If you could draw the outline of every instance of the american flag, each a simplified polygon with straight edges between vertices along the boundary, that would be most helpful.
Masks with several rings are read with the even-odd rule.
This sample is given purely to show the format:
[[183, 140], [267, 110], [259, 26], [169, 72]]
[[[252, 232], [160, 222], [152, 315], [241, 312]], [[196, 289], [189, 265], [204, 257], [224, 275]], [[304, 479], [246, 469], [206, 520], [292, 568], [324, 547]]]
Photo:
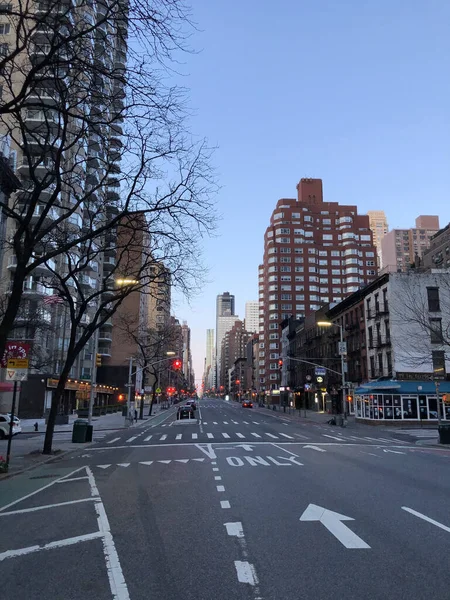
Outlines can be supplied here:
[[51, 295], [44, 298], [43, 303], [47, 305], [50, 305], [62, 303], [64, 302], [63, 298], [57, 295]]

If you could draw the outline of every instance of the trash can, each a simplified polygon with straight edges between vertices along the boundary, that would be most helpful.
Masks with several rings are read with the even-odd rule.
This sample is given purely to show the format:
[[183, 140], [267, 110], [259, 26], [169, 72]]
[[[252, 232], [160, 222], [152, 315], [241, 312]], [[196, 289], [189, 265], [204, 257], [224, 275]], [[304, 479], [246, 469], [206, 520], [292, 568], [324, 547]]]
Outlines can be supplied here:
[[86, 439], [87, 429], [88, 424], [86, 420], [80, 419], [76, 419], [74, 422], [72, 436], [72, 443], [85, 443]]
[[450, 423], [444, 423], [446, 424], [442, 424], [438, 427], [439, 437], [439, 443], [442, 444], [450, 444]]
[[93, 425], [89, 425], [89, 423], [86, 428], [86, 433], [85, 442], [92, 442], [93, 436]]

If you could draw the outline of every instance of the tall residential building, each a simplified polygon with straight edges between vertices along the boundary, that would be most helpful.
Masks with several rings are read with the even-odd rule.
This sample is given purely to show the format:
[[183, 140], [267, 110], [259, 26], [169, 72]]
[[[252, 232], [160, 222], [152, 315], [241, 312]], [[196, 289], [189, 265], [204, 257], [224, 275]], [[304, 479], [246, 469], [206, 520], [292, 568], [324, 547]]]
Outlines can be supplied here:
[[248, 301], [245, 305], [245, 327], [246, 331], [253, 332], [253, 333], [258, 332], [259, 318], [259, 301]]
[[183, 343], [182, 365], [182, 369], [185, 379], [189, 386], [193, 385], [193, 371], [192, 366], [191, 343], [191, 331], [186, 321], [183, 321], [181, 328]]
[[369, 225], [373, 235], [373, 240], [377, 250], [377, 264], [378, 268], [381, 268], [382, 260], [382, 254], [381, 241], [388, 232], [388, 224], [386, 216], [384, 211], [380, 211], [368, 211], [369, 221]]
[[428, 250], [424, 251], [423, 256], [423, 266], [426, 268], [443, 268], [450, 269], [450, 223], [447, 226], [440, 230], [433, 236], [430, 239], [430, 246]]
[[226, 334], [231, 330], [237, 321], [239, 321], [239, 317], [236, 315], [230, 315], [228, 316], [224, 316], [218, 317], [217, 322], [217, 328], [218, 328], [216, 337], [217, 341], [216, 352], [216, 387], [219, 387], [225, 385], [222, 376], [222, 343]]
[[214, 385], [212, 378], [212, 373], [214, 362], [214, 329], [206, 329], [206, 354], [204, 367], [203, 380], [203, 384], [206, 389], [211, 389]]
[[391, 272], [405, 272], [414, 264], [421, 260], [424, 252], [429, 248], [431, 238], [436, 234], [439, 229], [439, 216], [419, 216], [415, 222], [415, 228], [407, 229], [394, 229], [384, 236], [382, 240], [382, 273]]
[[[117, 11], [105, 17], [105, 5], [99, 0], [77, 3], [64, 2], [58, 3], [38, 2], [24, 5], [14, 0], [3, 5], [2, 55], [14, 56], [12, 49], [17, 47], [18, 54], [9, 60], [3, 74], [9, 81], [2, 88], [2, 103], [7, 103], [23, 94], [27, 105], [15, 115], [11, 113], [0, 117], [0, 138], [10, 137], [10, 157], [22, 186], [12, 197], [10, 205], [18, 213], [26, 214], [30, 200], [34, 203], [38, 193], [38, 202], [33, 212], [30, 230], [40, 222], [44, 226], [64, 217], [59, 226], [49, 234], [49, 243], [57, 243], [59, 236], [80, 235], [94, 226], [93, 214], [104, 215], [107, 220], [117, 213], [120, 185], [124, 85], [127, 44], [127, 29], [126, 4], [119, 2]], [[15, 337], [32, 340], [32, 363], [36, 372], [59, 373], [67, 345], [66, 307], [60, 303], [49, 310], [39, 308], [53, 296], [51, 268], [63, 274], [68, 273], [68, 261], [83, 263], [87, 245], [77, 244], [65, 256], [59, 255], [38, 267], [26, 277], [20, 309], [23, 314], [37, 314], [35, 331], [18, 315]], [[106, 236], [100, 252], [85, 263], [82, 273], [77, 273], [78, 286], [72, 285], [74, 298], [83, 289], [84, 298], [94, 295], [115, 263], [114, 241], [118, 232], [110, 230]], [[89, 379], [95, 341], [91, 339], [72, 368], [71, 375], [74, 379]], [[2, 254], [0, 288], [7, 292], [17, 265], [17, 258], [9, 245]], [[25, 10], [28, 27], [24, 42], [19, 43], [17, 36], [19, 17]], [[71, 47], [62, 41], [66, 31], [80, 30], [78, 41]], [[18, 223], [8, 217], [5, 226], [5, 236], [10, 239]], [[88, 324], [95, 307], [92, 301], [81, 325]], [[99, 346], [110, 354], [111, 339], [104, 338]], [[84, 57], [74, 64], [76, 55]]]
[[222, 340], [226, 332], [229, 331], [238, 317], [234, 315], [235, 307], [235, 296], [225, 291], [224, 293], [217, 296], [216, 303], [216, 366], [215, 370], [216, 374], [216, 381], [217, 385], [220, 385], [218, 381], [221, 368], [220, 364], [221, 356], [221, 346]]
[[260, 316], [259, 326], [260, 346], [260, 368], [259, 389], [264, 390], [276, 389], [281, 381], [278, 360], [280, 352], [280, 323], [291, 316], [300, 319], [329, 303], [337, 303], [375, 278], [377, 270], [376, 263], [376, 251], [367, 215], [358, 215], [356, 206], [340, 205], [336, 202], [323, 202], [322, 179], [302, 179], [297, 186], [298, 199], [283, 199], [278, 201], [265, 234], [263, 263], [259, 268], [259, 294]]
[[230, 330], [226, 332], [222, 340], [222, 344], [221, 352], [222, 358], [221, 363], [220, 382], [224, 387], [224, 391], [228, 393], [230, 389], [229, 385], [230, 381], [229, 377], [229, 373], [238, 359], [246, 359], [246, 350], [247, 344], [254, 334], [245, 330], [243, 322], [237, 318]]

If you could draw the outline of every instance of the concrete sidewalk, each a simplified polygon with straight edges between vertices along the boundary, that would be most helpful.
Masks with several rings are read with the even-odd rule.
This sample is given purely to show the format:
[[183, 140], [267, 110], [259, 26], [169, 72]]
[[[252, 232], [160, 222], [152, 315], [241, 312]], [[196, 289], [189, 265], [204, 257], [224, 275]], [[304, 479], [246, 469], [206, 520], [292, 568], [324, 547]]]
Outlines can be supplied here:
[[[94, 427], [94, 430], [112, 430], [124, 428], [129, 426], [121, 412], [92, 417], [92, 423]], [[34, 424], [38, 422], [38, 433], [46, 432], [46, 426], [45, 419], [21, 419], [22, 433], [35, 433]], [[79, 418], [77, 414], [69, 415], [69, 423], [65, 425], [56, 425], [54, 431], [57, 432], [72, 431], [74, 421]], [[155, 416], [163, 412], [168, 412], [159, 406], [153, 406], [152, 416]], [[144, 420], [138, 420], [137, 424], [145, 422], [148, 418], [149, 405], [144, 405]]]
[[[254, 405], [254, 410], [256, 410], [262, 414], [266, 413], [270, 413], [276, 416], [289, 418], [296, 421], [320, 423], [321, 424], [326, 424], [334, 416], [328, 413], [312, 411], [314, 410], [294, 409], [286, 406], [285, 412], [282, 407], [277, 406], [275, 412], [271, 406], [271, 408], [261, 407]], [[347, 426], [351, 427], [356, 423], [353, 415], [347, 415]]]

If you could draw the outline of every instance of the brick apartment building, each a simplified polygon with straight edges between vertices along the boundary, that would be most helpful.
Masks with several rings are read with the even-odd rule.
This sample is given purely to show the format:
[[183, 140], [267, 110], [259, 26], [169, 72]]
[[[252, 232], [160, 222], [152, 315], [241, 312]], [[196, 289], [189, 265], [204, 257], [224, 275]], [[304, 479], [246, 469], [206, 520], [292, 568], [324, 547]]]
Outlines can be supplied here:
[[282, 199], [278, 201], [265, 234], [263, 263], [259, 266], [259, 298], [260, 374], [258, 383], [260, 391], [276, 390], [280, 383], [280, 372], [278, 365], [280, 350], [280, 322], [292, 316], [298, 320], [316, 311], [325, 304], [338, 303], [374, 279], [377, 273], [377, 257], [368, 215], [359, 215], [355, 206], [323, 201], [322, 179], [302, 179], [297, 186], [297, 199]]

